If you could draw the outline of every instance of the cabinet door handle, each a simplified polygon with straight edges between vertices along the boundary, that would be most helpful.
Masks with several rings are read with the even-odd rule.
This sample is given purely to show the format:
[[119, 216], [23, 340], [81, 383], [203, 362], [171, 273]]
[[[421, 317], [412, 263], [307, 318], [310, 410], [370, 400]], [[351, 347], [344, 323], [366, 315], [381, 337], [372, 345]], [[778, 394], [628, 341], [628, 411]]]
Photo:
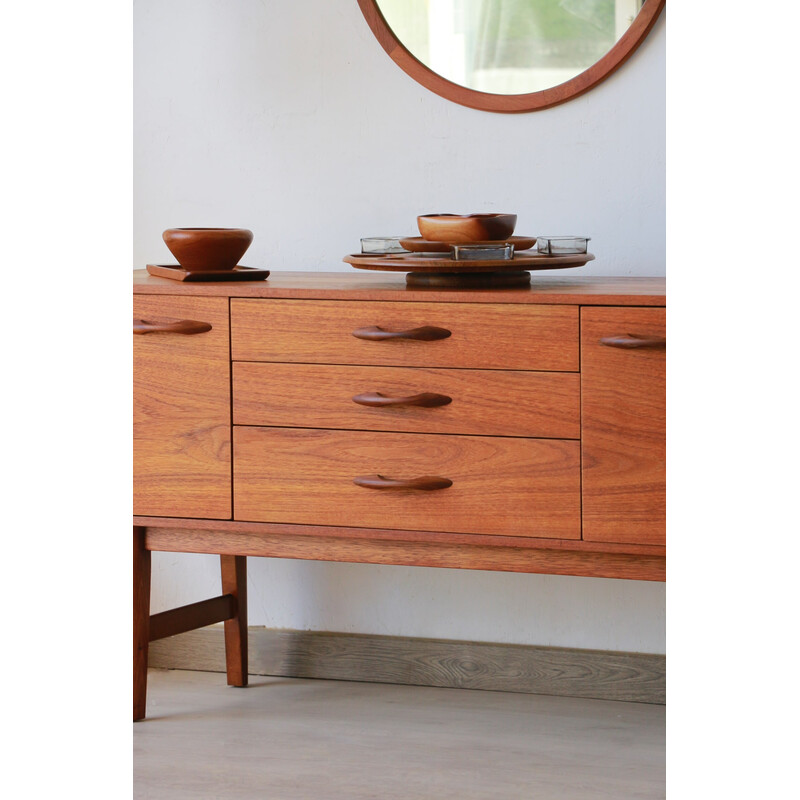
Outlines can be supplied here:
[[405, 397], [387, 397], [377, 391], [356, 395], [351, 399], [356, 403], [365, 406], [374, 407], [399, 406], [436, 407], [446, 405], [452, 402], [452, 398], [441, 394], [425, 392]]
[[387, 331], [378, 326], [369, 326], [371, 327], [360, 328], [352, 332], [352, 335], [357, 338], [370, 341], [378, 341], [394, 339], [403, 339], [423, 341], [430, 341], [444, 339], [451, 336], [451, 331], [443, 328], [432, 326], [424, 326], [402, 331]]
[[666, 337], [644, 336], [627, 333], [629, 334], [610, 337], [601, 338], [600, 343], [606, 346], [627, 349], [645, 348], [654, 349], [666, 349]]
[[452, 486], [453, 482], [446, 478], [435, 476], [425, 476], [409, 479], [392, 479], [379, 475], [355, 477], [353, 483], [363, 488], [383, 490], [413, 489], [430, 491], [444, 489]]
[[203, 333], [212, 330], [211, 324], [204, 322], [192, 320], [182, 320], [170, 323], [155, 323], [140, 319], [133, 321], [133, 334], [162, 333], [175, 333], [185, 335], [191, 335]]

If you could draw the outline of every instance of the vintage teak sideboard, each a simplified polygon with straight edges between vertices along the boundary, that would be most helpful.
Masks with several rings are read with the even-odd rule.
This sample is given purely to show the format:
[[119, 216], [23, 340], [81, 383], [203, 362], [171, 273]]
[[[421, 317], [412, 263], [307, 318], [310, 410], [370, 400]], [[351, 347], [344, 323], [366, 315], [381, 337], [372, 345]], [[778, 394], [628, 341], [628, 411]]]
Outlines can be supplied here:
[[[665, 284], [662, 278], [533, 277], [530, 288], [502, 290], [408, 289], [402, 276], [361, 272], [343, 273], [274, 272], [265, 282], [185, 283], [152, 276], [134, 271], [134, 720], [145, 717], [148, 642], [224, 620], [228, 684], [243, 686], [247, 681], [246, 556], [255, 556], [654, 580], [665, 579]], [[221, 556], [221, 596], [150, 616], [150, 551], [213, 553]]]

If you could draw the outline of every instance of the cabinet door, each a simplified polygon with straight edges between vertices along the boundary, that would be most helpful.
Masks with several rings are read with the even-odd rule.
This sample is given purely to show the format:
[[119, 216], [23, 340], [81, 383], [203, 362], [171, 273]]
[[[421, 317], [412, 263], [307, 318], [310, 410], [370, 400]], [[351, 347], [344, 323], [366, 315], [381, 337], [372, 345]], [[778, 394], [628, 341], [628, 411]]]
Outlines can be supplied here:
[[581, 313], [581, 386], [583, 538], [590, 541], [654, 544], [665, 544], [665, 344], [665, 310], [661, 308], [582, 308]]
[[[133, 355], [134, 367], [134, 514], [141, 515], [228, 519], [231, 515], [231, 428], [228, 299], [224, 298], [157, 296], [138, 296], [134, 298], [134, 327], [171, 328], [134, 335]], [[202, 325], [175, 325], [182, 321], [206, 323], [212, 327], [206, 331]]]

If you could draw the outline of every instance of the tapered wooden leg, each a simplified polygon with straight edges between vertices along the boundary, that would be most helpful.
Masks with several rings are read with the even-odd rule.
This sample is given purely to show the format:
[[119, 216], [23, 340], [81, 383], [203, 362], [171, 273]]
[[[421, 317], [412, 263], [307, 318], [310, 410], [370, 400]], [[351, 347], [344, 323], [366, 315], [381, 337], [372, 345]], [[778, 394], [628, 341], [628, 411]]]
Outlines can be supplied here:
[[145, 718], [149, 635], [151, 567], [151, 552], [145, 549], [145, 527], [133, 527], [133, 721]]
[[227, 680], [228, 685], [243, 687], [248, 684], [247, 600], [246, 557], [221, 555], [222, 594], [232, 594], [237, 600], [237, 616], [224, 622]]

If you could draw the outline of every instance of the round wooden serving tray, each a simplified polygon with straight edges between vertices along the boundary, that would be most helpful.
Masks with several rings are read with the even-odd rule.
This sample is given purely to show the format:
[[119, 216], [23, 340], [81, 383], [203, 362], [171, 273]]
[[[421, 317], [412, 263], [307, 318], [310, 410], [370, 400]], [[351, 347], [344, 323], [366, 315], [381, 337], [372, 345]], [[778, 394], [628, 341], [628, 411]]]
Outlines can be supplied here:
[[516, 251], [531, 249], [537, 241], [536, 237], [520, 236], [511, 236], [505, 240], [478, 242], [436, 242], [427, 240], [421, 237], [412, 237], [402, 238], [398, 241], [404, 249], [414, 252], [438, 252], [449, 253], [452, 245], [503, 246], [507, 244], [514, 244]]
[[461, 261], [436, 256], [410, 253], [388, 255], [354, 254], [345, 256], [343, 260], [356, 268], [383, 271], [407, 272], [406, 282], [408, 286], [450, 288], [509, 288], [527, 285], [530, 281], [530, 271], [561, 269], [581, 267], [595, 258], [591, 253], [568, 255], [550, 255], [534, 253], [516, 253], [513, 259], [501, 260]]

